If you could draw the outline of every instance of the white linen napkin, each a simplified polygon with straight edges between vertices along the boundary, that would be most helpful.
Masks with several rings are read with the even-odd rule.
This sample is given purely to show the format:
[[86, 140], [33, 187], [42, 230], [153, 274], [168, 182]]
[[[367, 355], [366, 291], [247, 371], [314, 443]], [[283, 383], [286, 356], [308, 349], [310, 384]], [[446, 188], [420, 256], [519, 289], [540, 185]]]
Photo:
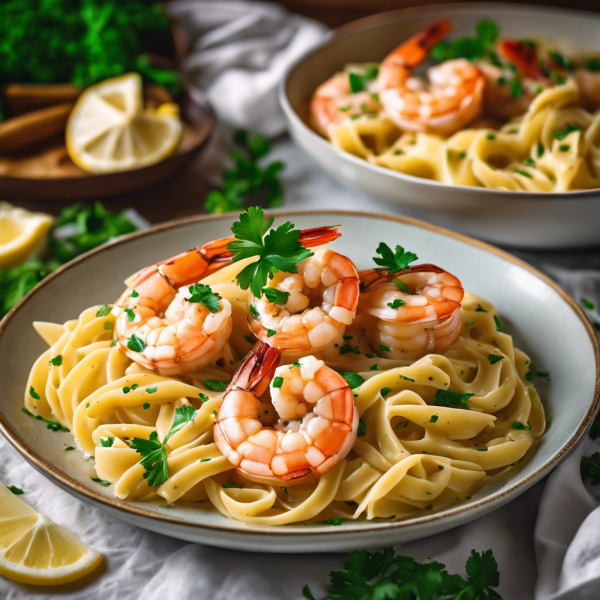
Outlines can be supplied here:
[[[129, 525], [92, 508], [63, 491], [30, 467], [2, 437], [0, 441], [0, 480], [25, 489], [23, 499], [105, 555], [105, 570], [101, 576], [56, 590], [35, 588], [0, 578], [0, 597], [7, 600], [63, 598], [73, 600], [109, 600], [141, 598], [148, 600], [180, 600], [209, 598], [213, 600], [300, 600], [303, 584], [308, 583], [317, 598], [322, 597], [330, 570], [341, 568], [342, 554], [297, 555], [246, 553], [177, 541]], [[579, 474], [580, 456], [600, 449], [600, 445], [586, 439], [548, 478], [508, 505], [472, 523], [438, 535], [404, 545], [397, 550], [420, 561], [431, 559], [445, 563], [449, 571], [463, 574], [469, 551], [493, 549], [501, 574], [500, 592], [506, 600], [592, 600], [600, 598], [600, 513], [593, 495], [600, 490], [585, 489]], [[232, 127], [243, 127], [272, 136], [281, 133], [284, 127], [275, 92], [286, 65], [325, 36], [326, 28], [314, 22], [289, 13], [277, 5], [251, 2], [179, 0], [170, 4], [169, 11], [184, 25], [192, 41], [191, 52], [183, 67], [186, 78], [205, 89], [222, 122]], [[288, 208], [347, 208], [386, 211], [389, 205], [340, 188], [286, 139], [274, 146], [274, 155], [288, 164], [284, 177]], [[546, 264], [543, 268], [578, 300], [583, 296], [600, 306], [600, 272], [570, 271]]]

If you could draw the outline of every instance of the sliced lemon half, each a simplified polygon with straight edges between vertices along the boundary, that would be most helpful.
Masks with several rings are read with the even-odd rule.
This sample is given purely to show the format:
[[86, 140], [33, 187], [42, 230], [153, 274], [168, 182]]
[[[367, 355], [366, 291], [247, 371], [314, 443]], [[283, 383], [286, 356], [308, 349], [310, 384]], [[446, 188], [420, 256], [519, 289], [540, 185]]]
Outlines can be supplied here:
[[52, 216], [42, 213], [33, 213], [23, 209], [15, 207], [7, 202], [0, 201], [0, 268], [10, 267], [22, 262], [43, 245], [47, 233], [52, 223]]
[[67, 531], [36, 511], [17, 497], [0, 482], [0, 574], [13, 580], [28, 584], [49, 586], [72, 582], [92, 572], [102, 561], [102, 555], [85, 545]]
[[66, 144], [68, 153], [73, 162], [83, 170], [94, 173], [104, 173], [128, 170], [144, 167], [163, 160], [175, 151], [181, 139], [183, 128], [177, 105], [170, 103], [151, 110], [144, 108], [142, 79], [137, 73], [131, 73], [103, 81], [85, 90], [79, 98], [68, 119], [66, 130]]

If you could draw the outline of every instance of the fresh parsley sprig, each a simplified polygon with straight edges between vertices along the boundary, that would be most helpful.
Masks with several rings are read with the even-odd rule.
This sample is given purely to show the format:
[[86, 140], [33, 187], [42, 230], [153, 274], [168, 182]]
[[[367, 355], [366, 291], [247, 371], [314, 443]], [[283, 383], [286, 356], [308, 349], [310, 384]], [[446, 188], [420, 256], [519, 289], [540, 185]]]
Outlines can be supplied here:
[[[473, 550], [466, 563], [467, 579], [457, 574], [449, 574], [444, 565], [438, 562], [420, 563], [411, 557], [395, 555], [393, 548], [387, 548], [381, 551], [371, 553], [365, 550], [351, 553], [343, 565], [345, 571], [331, 571], [327, 595], [323, 600], [496, 600], [503, 599], [494, 588], [498, 588], [500, 577], [497, 563], [491, 550], [480, 553]], [[316, 600], [309, 587], [305, 585], [302, 595], [308, 600]]]
[[194, 284], [189, 286], [189, 293], [191, 294], [190, 298], [186, 298], [186, 301], [193, 303], [199, 303], [204, 305], [213, 313], [219, 312], [219, 303], [221, 296], [217, 293], [213, 292], [212, 288], [208, 285], [202, 284]]
[[263, 209], [259, 207], [249, 207], [248, 211], [241, 214], [238, 221], [233, 224], [232, 229], [235, 239], [228, 244], [228, 250], [233, 253], [233, 263], [247, 258], [258, 256], [258, 260], [242, 269], [237, 276], [238, 283], [242, 289], [251, 289], [252, 294], [256, 297], [260, 297], [267, 281], [280, 271], [291, 273], [297, 273], [296, 265], [313, 254], [310, 250], [303, 248], [299, 240], [300, 230], [294, 229], [294, 225], [288, 221], [280, 225], [274, 230], [269, 231], [274, 220], [272, 217], [265, 221]]
[[390, 273], [395, 273], [408, 268], [411, 263], [418, 259], [417, 255], [411, 252], [407, 252], [402, 246], [397, 245], [394, 252], [387, 244], [381, 242], [377, 248], [376, 253], [381, 255], [381, 257], [373, 257], [374, 262], [379, 266], [387, 268]]
[[212, 213], [221, 213], [241, 210], [248, 201], [253, 204], [258, 202], [265, 203], [268, 208], [275, 208], [281, 206], [283, 199], [283, 191], [279, 176], [280, 172], [284, 169], [284, 164], [280, 161], [275, 161], [261, 167], [260, 161], [270, 152], [270, 141], [261, 135], [251, 136], [246, 131], [240, 130], [235, 133], [233, 137], [234, 148], [229, 153], [234, 162], [233, 167], [224, 171], [222, 175], [222, 183], [221, 188], [208, 193], [205, 199], [205, 208]]
[[181, 429], [186, 424], [193, 420], [196, 415], [196, 411], [191, 405], [185, 405], [175, 410], [174, 422], [162, 443], [158, 440], [158, 433], [155, 431], [151, 433], [148, 440], [135, 437], [129, 446], [143, 457], [140, 463], [145, 468], [144, 477], [147, 480], [150, 487], [158, 487], [167, 481], [170, 476], [170, 472], [167, 458], [166, 445], [171, 437]]
[[495, 43], [500, 33], [500, 28], [495, 22], [485, 19], [478, 22], [475, 27], [476, 37], [461, 37], [451, 42], [441, 42], [434, 46], [431, 52], [431, 57], [438, 62], [442, 62], [453, 59], [464, 58], [474, 62], [486, 56], [491, 62], [497, 66], [501, 64], [497, 55], [493, 49]]

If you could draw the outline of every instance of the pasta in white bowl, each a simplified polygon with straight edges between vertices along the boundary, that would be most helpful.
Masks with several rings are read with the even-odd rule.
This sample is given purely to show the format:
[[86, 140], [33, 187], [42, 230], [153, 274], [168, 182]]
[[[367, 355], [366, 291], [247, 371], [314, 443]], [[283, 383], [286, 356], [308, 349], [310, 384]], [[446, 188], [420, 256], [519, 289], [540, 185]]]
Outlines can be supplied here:
[[[94, 290], [80, 286], [82, 298], [65, 300], [64, 306], [46, 303], [48, 296], [34, 293], [6, 320], [0, 333], [0, 372], [15, 370], [6, 392], [13, 406], [0, 406], [2, 430], [21, 452], [79, 496], [143, 526], [180, 537], [227, 546], [266, 550], [333, 549], [339, 536], [344, 548], [361, 547], [374, 541], [408, 539], [463, 522], [528, 487], [556, 461], [555, 438], [572, 442], [591, 415], [594, 381], [577, 369], [577, 403], [557, 421], [558, 400], [573, 383], [560, 360], [535, 340], [547, 313], [523, 297], [522, 284], [549, 286], [519, 264], [510, 266], [520, 282], [507, 296], [502, 294], [507, 280], [482, 279], [481, 272], [509, 272], [507, 259], [440, 233], [392, 219], [325, 214], [292, 217], [291, 222], [308, 227], [340, 221], [342, 237], [329, 243], [330, 252], [353, 254], [355, 235], [367, 225], [374, 227], [363, 243], [388, 265], [375, 265], [364, 256], [357, 261], [363, 283], [354, 320], [338, 331], [333, 343], [289, 353], [254, 339], [247, 322], [255, 305], [262, 323], [265, 302], [234, 281], [252, 262], [252, 257], [225, 267], [203, 278], [205, 302], [231, 306], [232, 331], [216, 358], [192, 372], [170, 375], [144, 365], [122, 349], [132, 341], [131, 329], [120, 339], [118, 321], [124, 314], [147, 348], [153, 344], [135, 315], [131, 322], [126, 308], [137, 313], [146, 292], [135, 277], [119, 300], [119, 280], [139, 263], [139, 256], [151, 249], [151, 260], [174, 253], [180, 245], [226, 233], [229, 218], [180, 225], [177, 236], [168, 228], [111, 246], [78, 262], [49, 280], [48, 294], [94, 273], [105, 284]], [[254, 394], [260, 404], [259, 435], [274, 435], [287, 466], [265, 462], [259, 475], [241, 443], [233, 441], [226, 423], [239, 390]], [[556, 291], [552, 306], [583, 353], [582, 365], [588, 374], [593, 357], [593, 341], [585, 341], [584, 323]], [[325, 454], [325, 462], [311, 460], [307, 467], [291, 459], [290, 442], [303, 432], [303, 421], [315, 444]], [[428, 314], [418, 337], [401, 335], [416, 325], [397, 318], [391, 338], [373, 321], [405, 308], [418, 317], [423, 306]], [[276, 358], [264, 374], [256, 370], [258, 388], [239, 369], [240, 360], [257, 346]], [[408, 250], [391, 257], [380, 243], [401, 241], [427, 261], [441, 255], [461, 279], [419, 264]], [[310, 424], [318, 418], [350, 423], [337, 451]], [[34, 321], [47, 347], [34, 361], [38, 346], [20, 333]], [[488, 263], [484, 270], [465, 268], [455, 258], [480, 253]], [[543, 368], [537, 369], [512, 343], [515, 330]], [[284, 291], [286, 275], [276, 274], [262, 289]], [[304, 310], [331, 310], [320, 291]], [[497, 307], [477, 295], [461, 290], [473, 282], [479, 295], [488, 287]], [[17, 368], [8, 355], [28, 347], [27, 361]], [[91, 305], [72, 320], [59, 319], [83, 303]], [[553, 419], [547, 432], [543, 406], [550, 400]], [[6, 428], [6, 418], [20, 420], [17, 437]], [[335, 413], [341, 397], [357, 412]], [[303, 419], [287, 417], [293, 399], [293, 411], [305, 406]], [[553, 374], [550, 386], [534, 374], [545, 369]], [[112, 268], [99, 275], [103, 265], [117, 265], [117, 282]], [[218, 438], [216, 425], [224, 429], [228, 444]], [[513, 313], [512, 297], [518, 298], [522, 308]], [[11, 391], [24, 391], [25, 406]], [[237, 463], [230, 446], [246, 457]], [[543, 403], [534, 389], [541, 381]], [[301, 264], [300, 260], [299, 275], [311, 277]], [[329, 386], [328, 395], [315, 390]], [[311, 247], [317, 258], [322, 250]]]
[[[352, 190], [402, 206], [402, 213], [500, 244], [537, 248], [583, 247], [600, 243], [600, 233], [594, 222], [599, 209], [598, 174], [597, 96], [593, 82], [600, 78], [596, 48], [600, 21], [595, 15], [555, 9], [487, 4], [406, 9], [383, 14], [345, 26], [291, 67], [281, 88], [280, 101], [294, 142], [324, 170]], [[433, 29], [433, 43], [425, 43], [429, 58], [413, 67], [418, 51], [402, 56], [402, 43]], [[538, 60], [522, 63], [533, 46], [542, 67], [536, 68]], [[408, 60], [406, 68], [397, 67]]]

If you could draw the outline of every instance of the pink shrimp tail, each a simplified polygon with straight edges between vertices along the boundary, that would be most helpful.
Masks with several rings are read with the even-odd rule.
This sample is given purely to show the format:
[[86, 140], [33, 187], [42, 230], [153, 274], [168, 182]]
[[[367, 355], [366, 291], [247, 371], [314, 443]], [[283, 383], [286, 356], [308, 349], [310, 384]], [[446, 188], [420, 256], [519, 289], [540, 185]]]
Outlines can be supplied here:
[[308, 229], [305, 229], [301, 231], [298, 239], [304, 247], [308, 248], [326, 244], [331, 242], [343, 235], [338, 230], [340, 226], [336, 225], [337, 226], [326, 226]]
[[228, 387], [227, 392], [233, 389], [240, 389], [254, 393], [258, 398], [262, 395], [269, 385], [275, 370], [279, 364], [281, 356], [279, 351], [265, 343], [257, 342], [250, 352], [246, 356], [240, 365]]
[[443, 40], [452, 29], [452, 25], [447, 18], [442, 18], [437, 20], [422, 31], [410, 38], [399, 46], [387, 57], [384, 63], [391, 63], [394, 65], [411, 69], [423, 62], [428, 57], [433, 46]]
[[508, 39], [510, 40], [504, 40], [500, 43], [499, 48], [500, 54], [507, 60], [521, 71], [525, 76], [540, 81], [548, 81], [548, 76], [546, 72], [539, 63], [536, 50], [531, 46], [520, 41]]

